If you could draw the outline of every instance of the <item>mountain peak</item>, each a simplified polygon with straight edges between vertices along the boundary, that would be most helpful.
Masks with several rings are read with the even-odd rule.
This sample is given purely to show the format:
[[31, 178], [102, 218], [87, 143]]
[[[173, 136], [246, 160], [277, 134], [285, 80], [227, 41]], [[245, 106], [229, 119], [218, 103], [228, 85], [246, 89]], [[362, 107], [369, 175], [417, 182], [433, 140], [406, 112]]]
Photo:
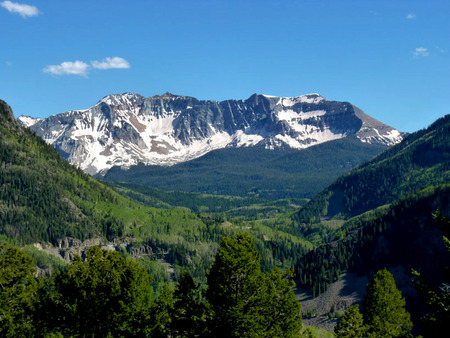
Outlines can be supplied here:
[[114, 94], [108, 95], [102, 98], [98, 103], [105, 103], [108, 105], [119, 105], [128, 104], [132, 105], [136, 103], [136, 102], [143, 101], [144, 97], [136, 93], [128, 92], [121, 94]]

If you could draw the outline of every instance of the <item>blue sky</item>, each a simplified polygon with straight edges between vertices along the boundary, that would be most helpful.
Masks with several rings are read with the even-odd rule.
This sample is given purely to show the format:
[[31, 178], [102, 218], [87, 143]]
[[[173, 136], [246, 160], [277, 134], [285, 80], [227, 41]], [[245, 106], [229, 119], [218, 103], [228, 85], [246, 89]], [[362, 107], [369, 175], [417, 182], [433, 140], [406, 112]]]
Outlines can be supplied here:
[[151, 96], [168, 92], [211, 100], [244, 99], [255, 93], [283, 96], [295, 96], [310, 93], [318, 93], [329, 99], [351, 102], [372, 116], [400, 130], [410, 132], [426, 127], [436, 119], [450, 112], [450, 1], [421, 0], [287, 1], [217, 0], [145, 1], [141, 0], [13, 1], [0, 1], [0, 97], [11, 105], [16, 115], [43, 117], [70, 110], [88, 108], [108, 94], [130, 92]]

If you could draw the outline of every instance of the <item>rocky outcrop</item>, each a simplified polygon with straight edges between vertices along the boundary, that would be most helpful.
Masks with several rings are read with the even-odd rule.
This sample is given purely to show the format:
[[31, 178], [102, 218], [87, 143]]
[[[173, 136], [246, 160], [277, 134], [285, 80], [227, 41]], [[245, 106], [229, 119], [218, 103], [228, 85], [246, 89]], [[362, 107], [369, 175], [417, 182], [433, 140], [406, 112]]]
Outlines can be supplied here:
[[152, 256], [153, 254], [152, 248], [148, 246], [140, 246], [138, 247], [129, 247], [127, 250], [133, 258], [147, 256]]

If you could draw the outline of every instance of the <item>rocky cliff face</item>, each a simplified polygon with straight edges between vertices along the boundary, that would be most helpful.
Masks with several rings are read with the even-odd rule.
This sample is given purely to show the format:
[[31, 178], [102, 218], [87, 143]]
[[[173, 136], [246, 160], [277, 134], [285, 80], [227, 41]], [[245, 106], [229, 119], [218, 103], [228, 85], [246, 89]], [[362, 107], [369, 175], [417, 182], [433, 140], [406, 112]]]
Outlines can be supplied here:
[[138, 163], [162, 165], [170, 165], [186, 161], [200, 156], [212, 150], [227, 147], [236, 147], [262, 145], [269, 149], [284, 147], [301, 149], [321, 143], [355, 134], [363, 142], [392, 145], [402, 141], [402, 133], [366, 115], [358, 108], [347, 102], [330, 101], [317, 94], [312, 94], [287, 98], [255, 94], [246, 100], [204, 101], [190, 97], [173, 95], [169, 93], [147, 98], [131, 92], [120, 95], [109, 95], [89, 109], [68, 112], [42, 119], [35, 119], [21, 116], [18, 120], [55, 147], [68, 161], [90, 174], [104, 173], [114, 166], [128, 167]]

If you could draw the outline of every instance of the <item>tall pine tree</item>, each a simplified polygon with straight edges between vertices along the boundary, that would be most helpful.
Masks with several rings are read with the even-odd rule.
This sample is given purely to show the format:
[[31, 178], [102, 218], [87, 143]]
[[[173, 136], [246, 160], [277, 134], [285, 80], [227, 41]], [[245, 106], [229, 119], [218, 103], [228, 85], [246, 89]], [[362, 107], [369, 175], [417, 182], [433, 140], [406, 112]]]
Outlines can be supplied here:
[[292, 290], [292, 285], [286, 275], [281, 275], [279, 271], [275, 270], [267, 274], [261, 273], [260, 256], [256, 250], [252, 238], [247, 234], [240, 233], [234, 238], [224, 237], [220, 249], [216, 255], [215, 260], [207, 274], [208, 289], [206, 295], [213, 311], [213, 317], [210, 323], [211, 334], [216, 337], [293, 337], [298, 336], [301, 328], [300, 306]]

